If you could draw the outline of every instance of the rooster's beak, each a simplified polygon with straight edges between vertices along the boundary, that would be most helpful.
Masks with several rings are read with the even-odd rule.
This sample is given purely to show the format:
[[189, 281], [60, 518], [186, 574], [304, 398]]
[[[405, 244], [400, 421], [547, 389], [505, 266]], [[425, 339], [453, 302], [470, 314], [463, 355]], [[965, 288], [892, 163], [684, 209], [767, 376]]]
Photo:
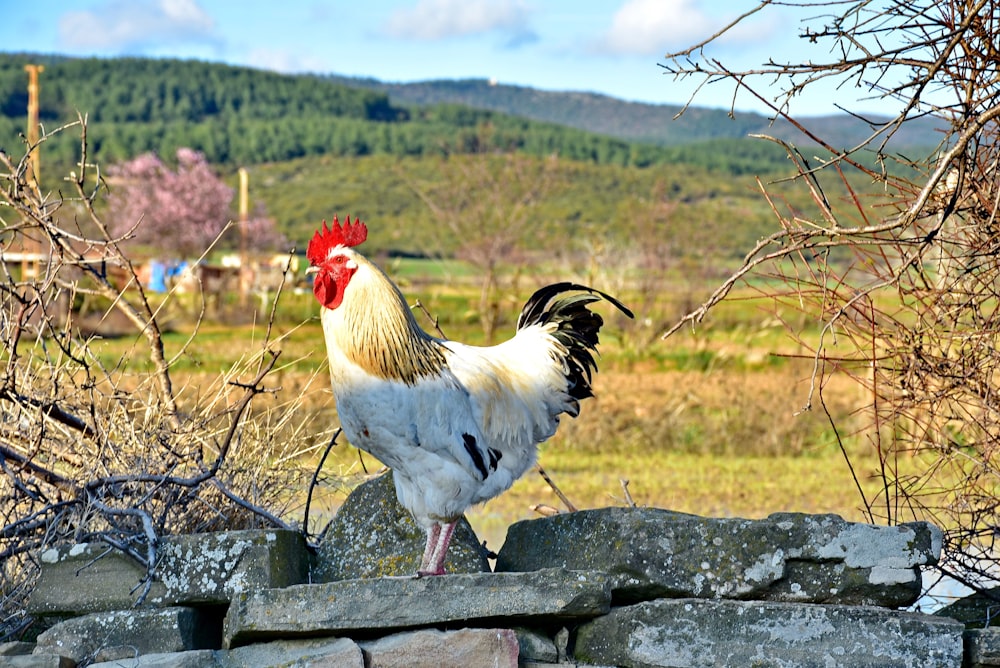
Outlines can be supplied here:
[[305, 274], [313, 274], [318, 273], [319, 269], [317, 266], [310, 266], [305, 270]]

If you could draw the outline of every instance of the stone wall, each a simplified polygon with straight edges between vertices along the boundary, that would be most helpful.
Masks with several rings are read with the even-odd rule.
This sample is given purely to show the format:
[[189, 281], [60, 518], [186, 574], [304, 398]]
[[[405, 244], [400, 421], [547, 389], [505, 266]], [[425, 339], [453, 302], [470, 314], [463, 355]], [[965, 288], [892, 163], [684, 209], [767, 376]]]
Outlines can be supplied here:
[[412, 578], [423, 544], [422, 535], [395, 503], [389, 478], [383, 478], [359, 487], [335, 519], [317, 553], [312, 555], [299, 534], [283, 531], [233, 532], [161, 539], [158, 577], [140, 606], [134, 606], [144, 573], [131, 559], [96, 545], [61, 545], [38, 555], [44, 567], [30, 601], [30, 612], [49, 627], [35, 642], [0, 645], [0, 666], [119, 667], [414, 666], [796, 666], [947, 667], [1000, 665], [1000, 637], [991, 629], [971, 631], [954, 618], [901, 611], [920, 595], [920, 570], [939, 558], [941, 533], [926, 522], [888, 527], [849, 523], [833, 515], [778, 514], [762, 520], [712, 519], [656, 509], [616, 508], [583, 511], [513, 524], [492, 571], [471, 530], [464, 532], [448, 564], [450, 576]]

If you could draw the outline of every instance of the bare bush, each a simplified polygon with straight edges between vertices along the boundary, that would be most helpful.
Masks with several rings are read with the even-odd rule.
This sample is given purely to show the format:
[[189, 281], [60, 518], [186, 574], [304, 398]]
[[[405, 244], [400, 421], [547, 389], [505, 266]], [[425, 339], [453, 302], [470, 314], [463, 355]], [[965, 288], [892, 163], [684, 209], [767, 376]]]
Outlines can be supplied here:
[[[56, 541], [101, 542], [133, 557], [146, 568], [145, 590], [156, 576], [158, 538], [166, 534], [255, 527], [290, 527], [282, 517], [295, 496], [288, 490], [305, 490], [309, 479], [287, 461], [317, 439], [299, 396], [282, 401], [268, 382], [280, 354], [269, 327], [260, 348], [249, 350], [225, 373], [197, 384], [177, 385], [171, 370], [184, 349], [168, 358], [157, 317], [164, 303], [153, 303], [136, 275], [136, 268], [120, 247], [131, 232], [113, 235], [94, 208], [102, 186], [100, 171], [86, 161], [86, 123], [82, 121], [58, 131], [81, 131], [81, 162], [67, 181], [71, 194], [44, 194], [28, 178], [28, 153], [20, 162], [0, 153], [0, 245], [4, 258], [0, 280], [0, 562], [0, 641], [19, 636], [31, 623], [23, 608], [38, 571], [37, 553]], [[118, 359], [103, 358], [96, 338], [76, 327], [74, 307], [84, 296], [107, 305], [100, 320], [122, 315], [132, 326], [133, 352]], [[315, 428], [321, 440], [331, 435]]]
[[[783, 143], [798, 168], [799, 182], [812, 193], [816, 215], [790, 209], [761, 185], [781, 228], [752, 249], [741, 268], [702, 306], [677, 323], [666, 335], [697, 322], [740, 281], [752, 277], [779, 278], [777, 282], [757, 282], [763, 295], [785, 308], [811, 314], [816, 327], [792, 332], [813, 351], [814, 376], [805, 408], [823, 404], [824, 379], [835, 372], [849, 375], [867, 391], [868, 428], [861, 434], [879, 454], [882, 497], [863, 499], [870, 519], [896, 523], [916, 518], [934, 521], [946, 532], [944, 571], [980, 589], [1000, 581], [997, 546], [1000, 479], [997, 369], [1000, 364], [1000, 220], [1000, 91], [996, 78], [1000, 32], [1000, 4], [994, 0], [891, 2], [834, 1], [781, 3], [818, 12], [803, 24], [801, 38], [827, 51], [800, 63], [766, 63], [757, 69], [731, 69], [705, 53], [710, 41], [670, 57], [666, 68], [676, 75], [729, 83], [769, 104], [775, 115], [800, 127], [809, 150]], [[845, 149], [824, 141], [823, 135], [788, 114], [790, 99], [822, 81], [834, 81], [843, 90], [860, 90], [896, 112], [890, 119], [863, 119], [872, 133], [864, 144]], [[935, 118], [941, 130], [936, 147], [918, 156], [890, 152], [891, 138], [902, 125], [919, 116]], [[763, 2], [736, 23], [772, 3]]]

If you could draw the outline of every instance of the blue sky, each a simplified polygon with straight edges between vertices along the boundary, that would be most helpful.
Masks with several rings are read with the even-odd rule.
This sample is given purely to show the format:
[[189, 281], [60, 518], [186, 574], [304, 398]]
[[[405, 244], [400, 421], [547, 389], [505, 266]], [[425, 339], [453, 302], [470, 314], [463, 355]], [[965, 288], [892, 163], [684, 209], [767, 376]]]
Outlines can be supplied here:
[[[693, 85], [676, 82], [658, 66], [667, 52], [691, 45], [758, 4], [755, 0], [379, 0], [317, 2], [290, 0], [31, 0], [1, 0], [0, 50], [76, 55], [178, 57], [230, 63], [286, 72], [317, 72], [369, 77], [394, 82], [460, 78], [494, 78], [501, 83], [528, 86], [546, 90], [597, 92], [628, 100], [675, 104], [687, 102]], [[758, 14], [720, 43], [714, 53], [732, 68], [752, 68], [770, 59], [827, 60], [827, 50], [799, 38], [800, 19], [774, 6]], [[797, 100], [791, 110], [798, 115], [832, 114], [834, 99], [856, 110], [871, 110], [871, 104], [851, 105], [851, 91], [827, 92]], [[694, 104], [727, 109], [732, 101], [732, 85], [713, 85], [702, 89]], [[764, 110], [760, 103], [747, 96], [736, 98], [737, 110]]]

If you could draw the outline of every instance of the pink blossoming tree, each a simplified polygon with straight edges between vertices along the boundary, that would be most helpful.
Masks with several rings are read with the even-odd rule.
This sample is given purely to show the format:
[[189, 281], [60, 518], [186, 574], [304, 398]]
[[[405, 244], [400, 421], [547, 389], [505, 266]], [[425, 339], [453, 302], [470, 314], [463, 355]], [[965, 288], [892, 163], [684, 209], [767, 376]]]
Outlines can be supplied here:
[[109, 199], [109, 219], [112, 233], [119, 236], [130, 234], [137, 242], [150, 246], [164, 255], [187, 257], [199, 255], [216, 239], [232, 216], [230, 208], [235, 193], [211, 169], [202, 153], [186, 148], [178, 148], [177, 153], [177, 170], [172, 170], [153, 153], [147, 153], [108, 169], [112, 189]]

